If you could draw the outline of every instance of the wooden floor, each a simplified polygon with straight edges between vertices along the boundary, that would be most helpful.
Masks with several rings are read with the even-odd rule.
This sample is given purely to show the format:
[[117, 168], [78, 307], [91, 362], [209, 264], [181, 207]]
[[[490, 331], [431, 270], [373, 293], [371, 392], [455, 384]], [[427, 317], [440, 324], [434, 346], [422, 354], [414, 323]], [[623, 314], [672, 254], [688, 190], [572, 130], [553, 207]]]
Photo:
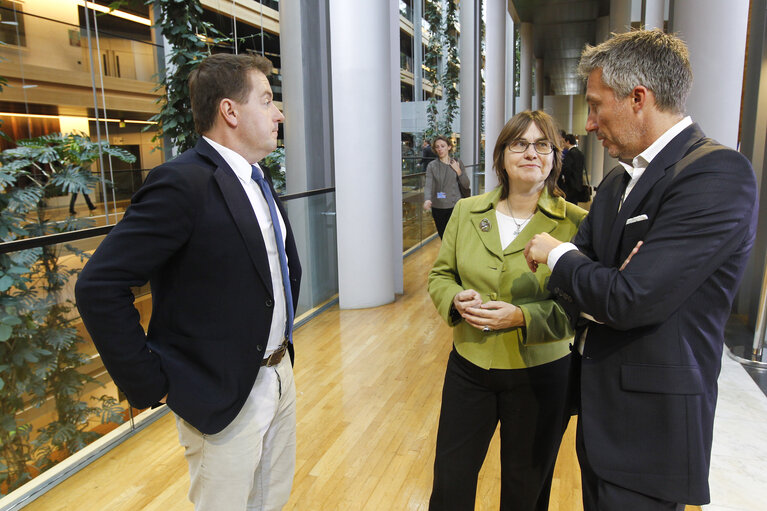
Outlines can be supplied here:
[[[405, 259], [405, 293], [392, 304], [371, 309], [339, 311], [335, 306], [295, 332], [297, 401], [297, 464], [293, 490], [287, 509], [306, 511], [359, 511], [426, 510], [431, 486], [436, 430], [444, 371], [451, 346], [450, 330], [437, 315], [426, 291], [426, 276], [440, 246], [437, 240]], [[173, 416], [169, 414], [26, 507], [25, 511], [129, 511], [142, 510], [187, 511], [193, 509], [186, 497], [188, 477], [182, 451], [178, 444]], [[574, 419], [564, 438], [554, 477], [550, 511], [581, 511], [579, 470], [574, 451]], [[481, 473], [476, 510], [499, 509], [499, 446], [496, 434]]]

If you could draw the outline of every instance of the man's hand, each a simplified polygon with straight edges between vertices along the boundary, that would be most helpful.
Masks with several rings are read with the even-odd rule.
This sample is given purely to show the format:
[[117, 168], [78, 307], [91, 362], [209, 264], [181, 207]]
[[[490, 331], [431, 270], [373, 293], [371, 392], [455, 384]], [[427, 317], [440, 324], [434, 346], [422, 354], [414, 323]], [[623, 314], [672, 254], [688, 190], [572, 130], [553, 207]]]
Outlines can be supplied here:
[[431, 210], [432, 206], [432, 201], [430, 200], [425, 200], [423, 204], [423, 208], [426, 212], [427, 211]]
[[520, 308], [512, 304], [502, 301], [490, 301], [478, 306], [471, 307], [467, 307], [465, 316], [463, 315], [465, 321], [472, 326], [478, 329], [496, 331], [515, 327], [524, 326], [524, 316]]
[[635, 247], [632, 250], [620, 267], [619, 270], [620, 271], [624, 270], [633, 257], [639, 250], [643, 243], [643, 241], [639, 241]]
[[546, 233], [541, 233], [534, 236], [526, 245], [524, 251], [524, 255], [527, 261], [528, 266], [532, 272], [536, 272], [539, 264], [546, 264], [551, 250], [563, 243]]

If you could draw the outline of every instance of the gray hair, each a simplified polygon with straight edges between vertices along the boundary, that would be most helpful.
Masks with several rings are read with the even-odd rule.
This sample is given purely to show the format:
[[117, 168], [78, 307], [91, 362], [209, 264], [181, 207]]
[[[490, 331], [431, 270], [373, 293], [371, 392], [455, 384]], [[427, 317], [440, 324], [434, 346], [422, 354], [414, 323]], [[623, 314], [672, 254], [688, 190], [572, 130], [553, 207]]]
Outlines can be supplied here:
[[644, 86], [653, 92], [659, 110], [675, 113], [684, 113], [686, 100], [691, 88], [693, 79], [687, 46], [679, 37], [656, 30], [637, 30], [619, 34], [613, 34], [612, 38], [596, 46], [587, 45], [582, 54], [578, 69], [580, 75], [586, 79], [594, 69], [601, 68], [603, 82], [620, 98], [626, 98], [636, 86]]

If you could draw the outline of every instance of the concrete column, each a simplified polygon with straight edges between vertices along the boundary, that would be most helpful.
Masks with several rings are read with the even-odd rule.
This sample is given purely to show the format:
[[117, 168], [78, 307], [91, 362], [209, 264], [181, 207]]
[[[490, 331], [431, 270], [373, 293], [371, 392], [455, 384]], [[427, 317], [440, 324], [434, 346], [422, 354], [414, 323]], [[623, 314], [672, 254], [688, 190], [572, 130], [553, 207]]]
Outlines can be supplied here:
[[[340, 136], [334, 138], [338, 251], [339, 301], [340, 308], [366, 308], [389, 303], [394, 300], [395, 289], [393, 276], [395, 272], [391, 256], [393, 205], [391, 172], [400, 172], [392, 154], [392, 121], [391, 66], [381, 63], [390, 63], [392, 47], [390, 24], [380, 22], [391, 19], [390, 10], [398, 5], [393, 2], [359, 2], [355, 0], [329, 0], [331, 30], [333, 118], [334, 132]], [[353, 153], [363, 147], [366, 155], [364, 169]]]
[[610, 0], [610, 12], [609, 16], [610, 20], [610, 31], [616, 33], [621, 33], [626, 32], [630, 29], [631, 19], [631, 0]]
[[492, 163], [492, 153], [498, 136], [505, 122], [505, 103], [506, 73], [505, 69], [506, 53], [505, 43], [506, 39], [506, 4], [502, 2], [486, 2], [486, 33], [485, 105], [485, 192], [497, 187], [498, 183]]
[[664, 0], [642, 0], [642, 20], [644, 28], [649, 29], [657, 28], [663, 30], [664, 26]]
[[[604, 149], [594, 133], [588, 133], [587, 140], [587, 152], [586, 156], [587, 166], [592, 186], [597, 186], [603, 180], [605, 165], [605, 158], [611, 159]], [[597, 19], [596, 28], [596, 44], [606, 41], [610, 35], [610, 16], [604, 16]], [[608, 170], [613, 167], [607, 167]]]
[[[280, 18], [283, 24], [280, 36], [283, 111], [286, 118], [284, 125], [286, 184], [287, 193], [296, 193], [333, 186], [333, 146], [332, 107], [329, 63], [329, 26], [327, 2], [317, 2], [310, 0], [285, 0], [280, 3]], [[335, 282], [337, 273], [337, 248], [335, 227], [332, 223], [333, 201], [332, 195], [324, 198], [300, 199], [286, 202], [287, 211], [296, 240], [300, 258], [303, 263], [303, 275], [299, 306], [299, 311], [308, 309], [328, 297], [328, 281]]]
[[533, 27], [532, 23], [524, 22], [520, 24], [520, 91], [520, 110], [527, 110], [532, 109], [532, 98], [533, 94], [532, 81], [533, 49], [534, 42], [533, 37]]
[[536, 58], [535, 61], [536, 70], [535, 75], [535, 110], [543, 110], [544, 106], [544, 92], [545, 88], [544, 71], [544, 63], [542, 58]]
[[[748, 17], [749, 11], [749, 0], [733, 0], [725, 3], [714, 0], [675, 0], [673, 7], [673, 31], [688, 43], [694, 78], [694, 84], [687, 102], [687, 110], [708, 136], [733, 148], [737, 147]], [[712, 34], [726, 34], [726, 37], [712, 37]]]
[[414, 41], [413, 54], [414, 90], [414, 101], [423, 101], [423, 74], [422, 67], [423, 63], [422, 42], [423, 1], [412, 1], [413, 9]]
[[514, 80], [515, 62], [514, 39], [515, 28], [513, 20], [507, 9], [506, 14], [506, 40], [505, 44], [506, 52], [506, 58], [505, 62], [506, 68], [506, 94], [505, 101], [506, 105], [505, 112], [505, 119], [508, 120], [515, 114], [515, 101]]
[[395, 293], [402, 294], [404, 290], [403, 259], [402, 184], [402, 174], [400, 168], [402, 157], [401, 130], [400, 85], [399, 38], [399, 6], [394, 2], [389, 2], [389, 51], [390, 57], [388, 74], [389, 78], [389, 93], [392, 107], [390, 111], [391, 118], [390, 151], [392, 155], [392, 167], [389, 173], [391, 181], [391, 195], [392, 213], [390, 221], [391, 233], [390, 255], [393, 267], [392, 278]]
[[[459, 54], [461, 63], [460, 76], [460, 130], [461, 134], [460, 145], [461, 160], [467, 165], [477, 163], [479, 159], [479, 138], [480, 126], [479, 117], [480, 113], [479, 94], [480, 60], [478, 54], [480, 46], [479, 41], [479, 31], [475, 29], [478, 21], [478, 0], [462, 0], [459, 6], [459, 19], [461, 30], [459, 45]], [[468, 168], [467, 173], [472, 182], [473, 168]]]

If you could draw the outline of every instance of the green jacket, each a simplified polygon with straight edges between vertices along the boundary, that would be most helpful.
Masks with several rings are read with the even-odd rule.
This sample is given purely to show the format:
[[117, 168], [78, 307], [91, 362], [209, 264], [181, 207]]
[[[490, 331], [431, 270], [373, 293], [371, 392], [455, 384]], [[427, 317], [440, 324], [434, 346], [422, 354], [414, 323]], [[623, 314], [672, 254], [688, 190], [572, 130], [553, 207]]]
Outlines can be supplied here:
[[[449, 325], [454, 326], [453, 339], [457, 352], [475, 365], [487, 369], [513, 369], [530, 367], [554, 361], [568, 354], [573, 333], [564, 310], [554, 300], [546, 287], [551, 270], [545, 265], [540, 265], [536, 273], [529, 271], [523, 253], [526, 243], [536, 234], [545, 232], [562, 241], [570, 241], [587, 212], [559, 197], [552, 197], [545, 189], [538, 202], [538, 208], [528, 224], [514, 241], [502, 252], [495, 207], [500, 199], [501, 187], [484, 194], [460, 200], [456, 205], [444, 234], [440, 251], [428, 278], [428, 290], [439, 313]], [[498, 300], [512, 303], [522, 310], [526, 326], [498, 331], [484, 332], [464, 322], [452, 306], [453, 297], [463, 289], [475, 289], [482, 297], [483, 301]]]

